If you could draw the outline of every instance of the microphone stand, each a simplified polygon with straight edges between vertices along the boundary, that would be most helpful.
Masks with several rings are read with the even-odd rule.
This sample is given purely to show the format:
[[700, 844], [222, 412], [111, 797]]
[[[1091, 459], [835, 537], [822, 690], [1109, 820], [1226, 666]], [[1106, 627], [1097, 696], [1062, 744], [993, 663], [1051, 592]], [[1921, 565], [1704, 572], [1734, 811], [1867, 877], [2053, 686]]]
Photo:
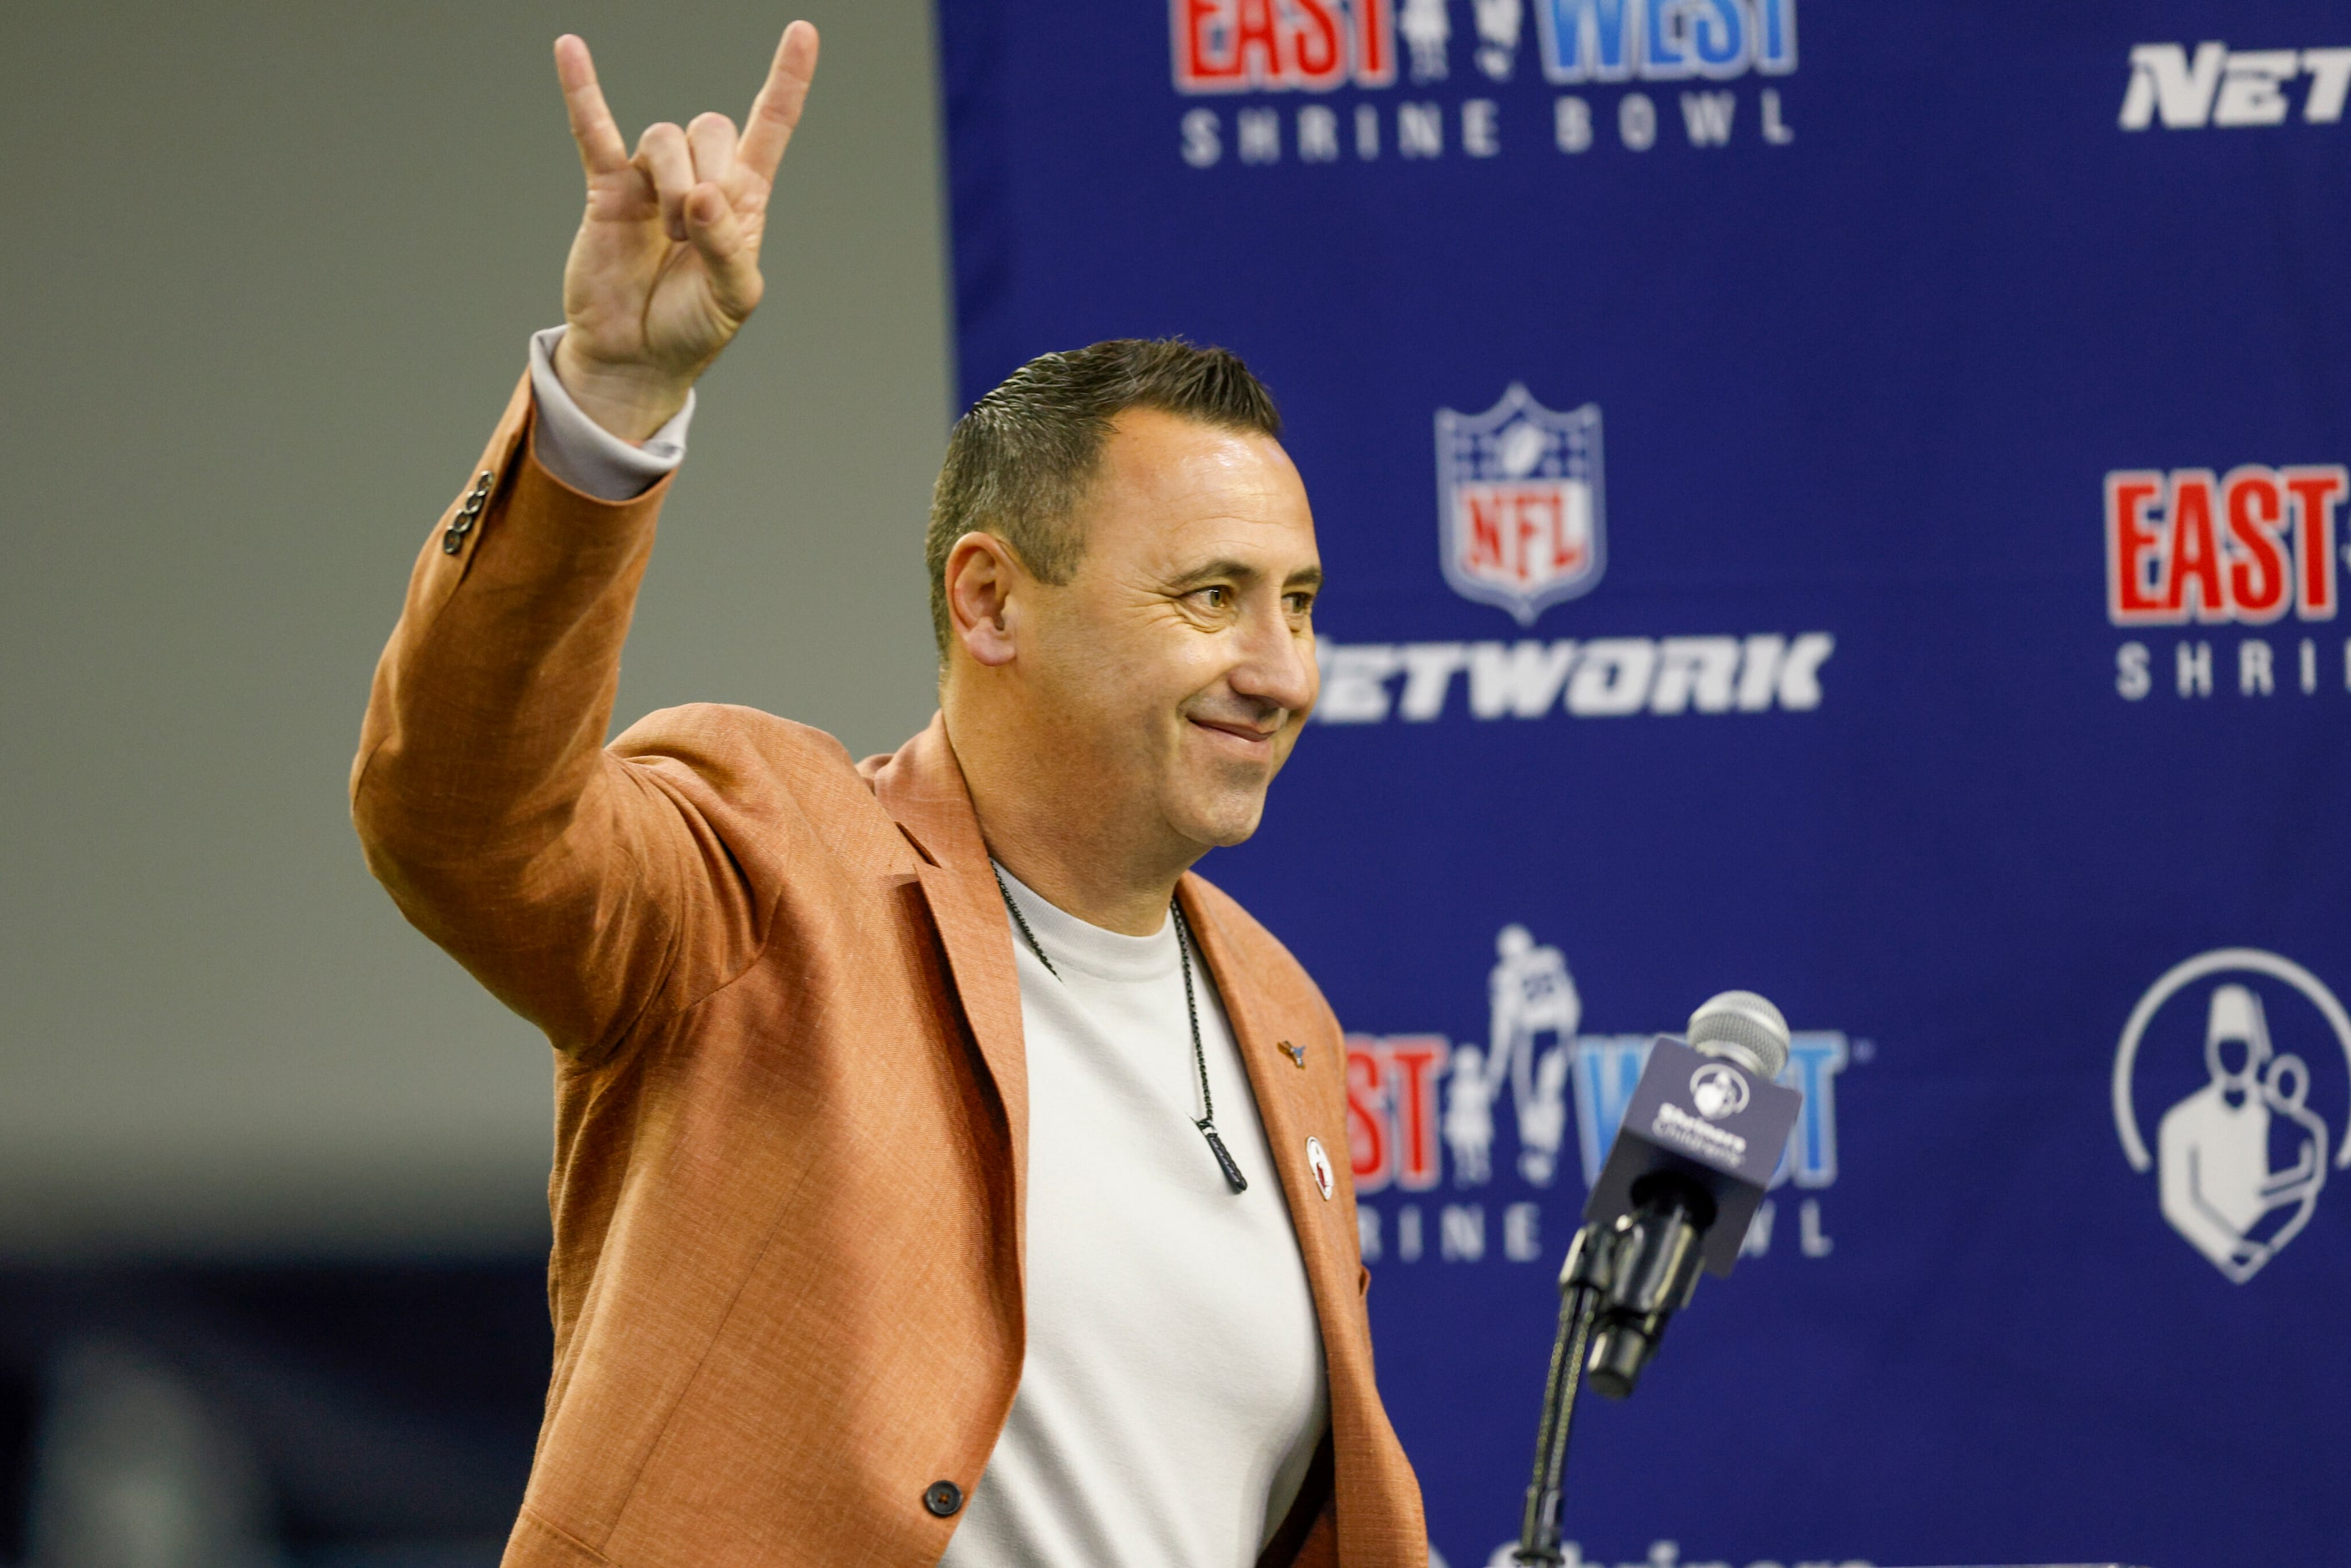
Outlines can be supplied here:
[[1802, 1092], [1773, 1082], [1786, 1060], [1789, 1038], [1783, 1016], [1766, 998], [1734, 990], [1711, 998], [1692, 1015], [1688, 1040], [1658, 1036], [1583, 1210], [1587, 1219], [1571, 1241], [1558, 1281], [1562, 1307], [1514, 1562], [1532, 1565], [1562, 1564], [1561, 1499], [1576, 1400], [1585, 1381], [1611, 1400], [1632, 1394], [1673, 1315], [1688, 1305], [1702, 1268], [1728, 1276], [1802, 1103]]
[[1563, 1561], [1560, 1516], [1565, 1463], [1575, 1406], [1593, 1328], [1607, 1287], [1614, 1237], [1607, 1229], [1587, 1223], [1573, 1238], [1559, 1280], [1562, 1306], [1537, 1438], [1516, 1561], [1523, 1564], [1558, 1564]]
[[1607, 1225], [1588, 1221], [1573, 1239], [1559, 1280], [1562, 1307], [1516, 1561], [1525, 1565], [1562, 1563], [1561, 1513], [1564, 1468], [1576, 1400], [1587, 1372], [1593, 1386], [1613, 1399], [1631, 1394], [1674, 1312], [1687, 1305], [1701, 1268], [1700, 1239], [1716, 1217], [1716, 1207], [1707, 1194], [1668, 1178], [1635, 1188], [1639, 1207]]

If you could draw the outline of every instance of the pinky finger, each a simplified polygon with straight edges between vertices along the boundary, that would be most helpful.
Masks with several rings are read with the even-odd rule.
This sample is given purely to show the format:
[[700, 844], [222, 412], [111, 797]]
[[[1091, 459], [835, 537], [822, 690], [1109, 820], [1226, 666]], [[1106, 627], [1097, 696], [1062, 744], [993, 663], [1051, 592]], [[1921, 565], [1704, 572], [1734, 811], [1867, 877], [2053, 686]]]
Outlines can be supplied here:
[[797, 127], [813, 78], [818, 55], [818, 35], [814, 26], [803, 20], [790, 23], [779, 42], [768, 77], [754, 102], [744, 127], [737, 159], [760, 179], [772, 181], [784, 152]]

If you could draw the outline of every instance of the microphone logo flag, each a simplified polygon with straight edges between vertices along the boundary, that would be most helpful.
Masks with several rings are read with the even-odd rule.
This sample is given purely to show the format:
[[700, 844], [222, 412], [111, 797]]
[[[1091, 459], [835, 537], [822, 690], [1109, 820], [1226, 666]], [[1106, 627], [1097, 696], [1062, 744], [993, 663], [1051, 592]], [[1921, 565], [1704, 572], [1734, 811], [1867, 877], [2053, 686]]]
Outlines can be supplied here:
[[1494, 407], [1475, 415], [1440, 408], [1436, 418], [1441, 556], [1446, 581], [1466, 599], [1503, 608], [1528, 627], [1553, 603], [1581, 596], [1596, 585], [1606, 564], [1600, 408], [1589, 403], [1564, 413], [1539, 404], [1522, 383], [1512, 383]]
[[[2351, 1017], [2326, 986], [2303, 966], [2274, 953], [2250, 947], [2207, 951], [2171, 968], [2143, 995], [2124, 1028], [2112, 1072], [2113, 1110], [2126, 1156], [2134, 1171], [2157, 1173], [2159, 1210], [2168, 1223], [2234, 1284], [2248, 1282], [2311, 1224], [2330, 1170], [2351, 1166], [2351, 1143], [2342, 1136], [2351, 1097]], [[2155, 1147], [2150, 1151], [2143, 1132], [2142, 1108], [2155, 1124]]]

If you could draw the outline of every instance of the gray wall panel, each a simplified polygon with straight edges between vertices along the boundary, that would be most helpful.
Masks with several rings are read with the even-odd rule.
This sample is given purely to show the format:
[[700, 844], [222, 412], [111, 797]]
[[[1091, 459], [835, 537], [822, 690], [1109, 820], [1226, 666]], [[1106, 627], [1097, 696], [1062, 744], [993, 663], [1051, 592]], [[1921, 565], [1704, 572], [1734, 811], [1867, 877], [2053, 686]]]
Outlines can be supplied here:
[[[460, 484], [523, 363], [528, 331], [559, 318], [559, 275], [580, 193], [549, 54], [559, 30], [589, 37], [623, 131], [715, 107], [740, 117], [789, 13], [743, 5], [172, 5], [26, 1], [11, 7], [0, 56], [0, 123], [9, 147], [0, 458], [8, 476], [0, 634], [0, 1253], [458, 1249], [525, 1244], [543, 1232], [550, 1072], [543, 1043], [402, 922], [361, 866], [342, 793], [369, 675], [425, 528]], [[806, 0], [826, 37], [820, 83], [783, 178], [768, 248], [768, 303], [711, 377], [632, 642], [618, 716], [705, 697], [749, 703], [833, 729], [856, 752], [887, 747], [928, 716], [932, 673], [919, 558], [921, 522], [950, 409], [930, 16], [924, 0]]]

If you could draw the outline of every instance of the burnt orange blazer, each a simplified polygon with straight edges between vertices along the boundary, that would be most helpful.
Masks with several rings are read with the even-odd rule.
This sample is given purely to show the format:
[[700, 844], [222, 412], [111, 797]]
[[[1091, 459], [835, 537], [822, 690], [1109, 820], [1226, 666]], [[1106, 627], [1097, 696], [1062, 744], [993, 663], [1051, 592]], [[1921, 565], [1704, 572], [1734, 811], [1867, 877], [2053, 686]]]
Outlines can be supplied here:
[[[465, 488], [425, 544], [373, 685], [350, 790], [368, 862], [412, 922], [549, 1038], [557, 1052], [549, 1292], [556, 1359], [535, 1465], [505, 1560], [507, 1568], [934, 1564], [957, 1520], [935, 1511], [979, 1485], [1023, 1367], [1027, 1081], [1013, 947], [976, 815], [941, 720], [893, 754], [854, 763], [831, 736], [741, 706], [694, 706], [654, 714], [605, 747], [621, 652], [665, 487], [612, 505], [570, 491], [531, 455], [532, 404], [525, 379]], [[1423, 1568], [1427, 1552], [1420, 1494], [1375, 1390], [1352, 1185], [1343, 1158], [1327, 1199], [1310, 1175], [1305, 1141], [1347, 1149], [1342, 1031], [1301, 966], [1228, 895], [1187, 874], [1178, 894], [1223, 996], [1280, 1175], [1320, 1318], [1332, 1409], [1326, 1452], [1268, 1560], [1364, 1568]]]

